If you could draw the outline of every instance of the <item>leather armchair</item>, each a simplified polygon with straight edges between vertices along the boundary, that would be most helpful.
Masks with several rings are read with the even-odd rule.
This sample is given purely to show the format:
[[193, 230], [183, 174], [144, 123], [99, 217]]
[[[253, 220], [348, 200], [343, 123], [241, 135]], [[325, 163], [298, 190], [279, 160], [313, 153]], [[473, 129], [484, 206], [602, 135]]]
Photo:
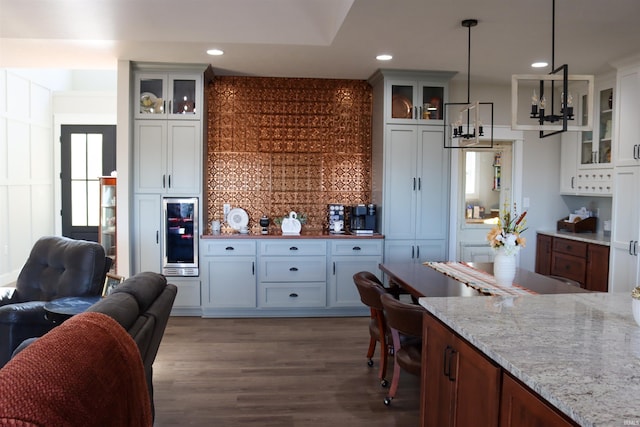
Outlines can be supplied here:
[[105, 276], [111, 264], [100, 244], [82, 240], [75, 240], [63, 237], [51, 236], [40, 238], [33, 247], [30, 254], [17, 279], [15, 292], [10, 299], [0, 300], [0, 367], [7, 363], [17, 346], [28, 338], [42, 336], [56, 325], [45, 318], [44, 305], [50, 300], [71, 296], [101, 296]]

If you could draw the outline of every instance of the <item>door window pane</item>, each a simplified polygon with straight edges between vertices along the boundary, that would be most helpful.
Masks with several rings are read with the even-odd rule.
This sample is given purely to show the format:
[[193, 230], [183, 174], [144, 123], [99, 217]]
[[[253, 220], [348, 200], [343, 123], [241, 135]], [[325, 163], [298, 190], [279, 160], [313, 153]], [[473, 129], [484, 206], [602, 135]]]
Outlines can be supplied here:
[[102, 150], [103, 138], [101, 134], [73, 133], [71, 137], [71, 226], [99, 226], [99, 182], [98, 178], [102, 173]]

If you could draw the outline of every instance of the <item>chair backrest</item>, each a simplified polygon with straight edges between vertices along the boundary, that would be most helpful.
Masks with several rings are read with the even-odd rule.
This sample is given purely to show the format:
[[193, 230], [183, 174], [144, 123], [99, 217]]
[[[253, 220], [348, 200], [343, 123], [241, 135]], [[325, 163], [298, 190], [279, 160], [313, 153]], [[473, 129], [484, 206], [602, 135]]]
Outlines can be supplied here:
[[383, 305], [386, 319], [389, 326], [404, 335], [422, 338], [423, 324], [423, 314], [426, 312], [424, 308], [418, 305], [403, 302], [396, 299], [391, 294], [381, 295], [381, 301]]
[[386, 294], [386, 290], [376, 276], [369, 272], [364, 271], [354, 274], [353, 279], [359, 293], [362, 302], [367, 306], [378, 310], [382, 310], [382, 304], [380, 300], [381, 295]]
[[104, 249], [99, 243], [56, 236], [41, 237], [34, 245], [28, 258], [17, 279], [16, 289], [20, 302], [33, 301], [45, 301], [68, 296], [93, 296], [101, 294], [106, 271], [105, 267], [106, 259]]

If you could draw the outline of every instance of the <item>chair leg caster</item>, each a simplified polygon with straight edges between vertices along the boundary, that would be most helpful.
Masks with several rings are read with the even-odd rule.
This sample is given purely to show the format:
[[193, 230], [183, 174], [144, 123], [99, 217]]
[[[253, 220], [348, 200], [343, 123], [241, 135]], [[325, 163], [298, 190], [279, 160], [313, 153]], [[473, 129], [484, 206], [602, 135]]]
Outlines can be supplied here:
[[382, 379], [381, 382], [381, 386], [384, 388], [388, 387], [389, 384], [387, 380], [386, 379]]
[[370, 359], [367, 361], [367, 365], [370, 367], [372, 367], [374, 363], [372, 359]]
[[390, 406], [392, 398], [388, 396], [386, 398], [385, 396], [384, 403], [386, 406]]

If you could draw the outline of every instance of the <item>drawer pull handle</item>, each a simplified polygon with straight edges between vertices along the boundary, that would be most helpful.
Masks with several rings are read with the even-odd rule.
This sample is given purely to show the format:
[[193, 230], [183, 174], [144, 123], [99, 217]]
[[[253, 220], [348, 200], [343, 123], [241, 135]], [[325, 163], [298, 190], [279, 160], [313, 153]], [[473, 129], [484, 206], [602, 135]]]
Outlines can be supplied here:
[[235, 250], [235, 248], [231, 246], [228, 246], [224, 249], [227, 251], [231, 251]]
[[361, 249], [361, 247], [357, 246], [356, 246], [351, 249], [355, 251], [360, 251]]
[[298, 249], [297, 247], [293, 246], [288, 249], [292, 251], [297, 251]]
[[296, 267], [292, 267], [288, 270], [293, 272], [298, 271], [298, 268]]
[[289, 297], [293, 298], [297, 298], [298, 296], [298, 294], [296, 293], [293, 293], [289, 294]]

